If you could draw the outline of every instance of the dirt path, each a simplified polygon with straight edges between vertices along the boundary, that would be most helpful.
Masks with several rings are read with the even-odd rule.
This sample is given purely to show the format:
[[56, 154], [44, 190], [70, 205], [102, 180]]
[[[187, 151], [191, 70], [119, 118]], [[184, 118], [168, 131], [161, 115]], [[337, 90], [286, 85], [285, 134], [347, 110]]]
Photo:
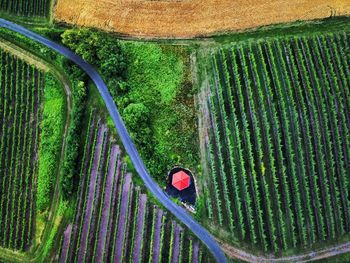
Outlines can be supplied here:
[[45, 226], [40, 239], [41, 243], [33, 246], [29, 252], [23, 253], [15, 252], [8, 249], [0, 248], [0, 259], [4, 259], [7, 262], [36, 262], [42, 255], [44, 246], [40, 244], [45, 244], [53, 228], [57, 218], [57, 214], [60, 192], [59, 186], [60, 176], [60, 169], [62, 165], [66, 143], [66, 139], [70, 122], [70, 114], [72, 106], [72, 96], [69, 82], [63, 74], [57, 70], [54, 66], [40, 58], [8, 41], [2, 39], [0, 42], [0, 48], [7, 51], [43, 71], [52, 73], [62, 84], [66, 95], [66, 122], [62, 138], [63, 138], [59, 165], [57, 169], [57, 174], [55, 187], [49, 214], [48, 222]]
[[343, 243], [341, 244], [326, 248], [310, 252], [308, 252], [291, 256], [284, 256], [279, 258], [271, 256], [267, 256], [255, 255], [232, 246], [217, 239], [216, 240], [219, 244], [223, 250], [229, 257], [238, 259], [243, 261], [250, 262], [258, 262], [262, 263], [269, 262], [273, 263], [274, 262], [307, 262], [314, 261], [346, 253], [350, 252], [350, 242]]
[[80, 25], [99, 28], [120, 33], [124, 35], [147, 38], [190, 38], [196, 36], [210, 35], [219, 32], [237, 31], [266, 25], [289, 22], [300, 20], [309, 20], [337, 15], [350, 15], [350, 1], [346, 0], [270, 0], [180, 0], [157, 1], [137, 0], [58, 0], [54, 13], [54, 18], [59, 21]]

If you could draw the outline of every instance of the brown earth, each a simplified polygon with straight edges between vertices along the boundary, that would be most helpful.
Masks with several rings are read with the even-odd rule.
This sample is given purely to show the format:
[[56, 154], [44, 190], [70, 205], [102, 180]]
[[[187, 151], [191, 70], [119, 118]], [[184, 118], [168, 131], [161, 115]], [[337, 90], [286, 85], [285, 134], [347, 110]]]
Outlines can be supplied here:
[[308, 20], [327, 17], [334, 15], [350, 15], [350, 0], [204, 0], [161, 1], [129, 0], [57, 0], [54, 16], [56, 20], [84, 26], [95, 27], [127, 35], [140, 37], [179, 38], [188, 38], [201, 35], [208, 35], [218, 32], [234, 31], [258, 27], [259, 26], [301, 20]]
[[[272, 255], [254, 255], [247, 251], [242, 250], [232, 246], [217, 239], [216, 240], [219, 244], [224, 252], [231, 258], [238, 259], [245, 262], [258, 263], [256, 262], [263, 263], [280, 263], [303, 262], [318, 261], [324, 259], [347, 253], [349, 253], [350, 249], [350, 242], [343, 243], [322, 249], [289, 256], [275, 257]], [[339, 261], [334, 260], [335, 263]]]

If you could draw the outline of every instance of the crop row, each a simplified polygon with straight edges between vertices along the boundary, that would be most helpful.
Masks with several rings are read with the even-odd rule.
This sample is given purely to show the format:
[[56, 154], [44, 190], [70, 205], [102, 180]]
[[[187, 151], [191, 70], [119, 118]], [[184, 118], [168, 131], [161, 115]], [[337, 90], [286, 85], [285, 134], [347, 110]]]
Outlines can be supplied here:
[[3, 51], [0, 51], [0, 136], [1, 140], [0, 145], [0, 226], [2, 230], [0, 236], [1, 246], [16, 249], [25, 250], [30, 245], [34, 230], [34, 201], [35, 183], [37, 172], [37, 161], [35, 157], [38, 150], [39, 134], [39, 129], [38, 129], [40, 117], [41, 89], [43, 85], [43, 74], [33, 67]]
[[145, 194], [141, 193], [141, 190], [133, 185], [131, 174], [127, 172], [126, 165], [123, 161], [120, 147], [115, 144], [105, 125], [97, 117], [94, 112], [89, 117], [89, 125], [86, 133], [85, 146], [81, 149], [83, 153], [81, 161], [81, 180], [78, 193], [74, 222], [68, 226], [63, 238], [61, 248], [60, 262], [181, 262], [198, 262], [199, 256], [208, 253], [206, 258], [210, 259], [209, 252], [200, 246], [198, 241], [192, 241], [188, 233], [174, 221], [167, 217], [163, 211], [150, 203]]
[[208, 60], [209, 83], [208, 108], [210, 112], [211, 125], [207, 145], [209, 166], [211, 170], [210, 197], [208, 215], [241, 240], [259, 247], [265, 251], [279, 251], [299, 247], [308, 247], [319, 241], [333, 240], [338, 236], [349, 232], [350, 205], [349, 188], [350, 110], [348, 36], [344, 34], [267, 41], [246, 45], [236, 45], [229, 48], [212, 51]]
[[0, 0], [0, 10], [7, 13], [15, 15], [31, 17], [47, 17], [49, 13], [51, 2], [50, 0], [30, 0], [32, 1], [24, 0]]

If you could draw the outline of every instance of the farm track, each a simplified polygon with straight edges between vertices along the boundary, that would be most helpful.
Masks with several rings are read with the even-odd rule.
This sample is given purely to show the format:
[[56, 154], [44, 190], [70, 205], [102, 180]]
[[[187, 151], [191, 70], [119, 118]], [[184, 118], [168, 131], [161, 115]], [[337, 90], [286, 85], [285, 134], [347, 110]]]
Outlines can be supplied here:
[[217, 241], [220, 245], [225, 253], [229, 256], [247, 262], [255, 263], [257, 262], [262, 263], [269, 262], [274, 263], [274, 262], [278, 263], [296, 262], [307, 262], [319, 260], [350, 252], [350, 242], [343, 243], [338, 245], [319, 250], [318, 251], [308, 252], [292, 256], [283, 256], [278, 258], [255, 255], [246, 251], [241, 250], [237, 248], [223, 242], [217, 239]]
[[[68, 132], [68, 128], [70, 123], [70, 114], [72, 106], [72, 96], [71, 91], [68, 80], [58, 71], [49, 63], [39, 58], [27, 51], [21, 48], [14, 45], [14, 44], [4, 40], [0, 40], [0, 48], [8, 51], [12, 54], [18, 57], [44, 71], [50, 71], [63, 85], [67, 100], [66, 103], [67, 107], [66, 114], [66, 123], [64, 128], [63, 139], [61, 154], [60, 160], [63, 160], [66, 141], [66, 136]], [[7, 262], [25, 262], [37, 262], [37, 260], [40, 256], [42, 252], [40, 249], [43, 246], [38, 246], [28, 252], [28, 254], [19, 253], [8, 249], [0, 248], [0, 259], [6, 259]], [[42, 236], [42, 241], [47, 239], [54, 225], [57, 214], [60, 193], [59, 192], [60, 169], [58, 168], [57, 172], [58, 174], [55, 185], [54, 193], [52, 199], [53, 201], [50, 208], [49, 213], [49, 217], [48, 222], [45, 226]], [[58, 165], [62, 165], [61, 163]]]

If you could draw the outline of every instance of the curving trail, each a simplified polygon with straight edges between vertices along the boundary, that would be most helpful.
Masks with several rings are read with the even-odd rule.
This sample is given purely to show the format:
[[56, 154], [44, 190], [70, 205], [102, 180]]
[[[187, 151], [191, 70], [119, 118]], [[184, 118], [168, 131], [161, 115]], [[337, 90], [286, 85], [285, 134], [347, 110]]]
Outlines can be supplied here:
[[138, 173], [143, 180], [146, 186], [161, 203], [175, 216], [183, 223], [192, 230], [192, 231], [210, 250], [218, 262], [222, 263], [227, 262], [226, 257], [217, 243], [209, 233], [198, 223], [182, 208], [173, 203], [171, 200], [156, 183], [149, 174], [141, 158], [138, 153], [136, 148], [129, 135], [116, 106], [109, 92], [107, 87], [101, 77], [93, 67], [73, 52], [68, 49], [33, 32], [25, 28], [7, 20], [0, 18], [0, 27], [7, 28], [42, 44], [56, 51], [74, 62], [86, 72], [94, 82], [100, 93], [112, 118], [120, 138]]

